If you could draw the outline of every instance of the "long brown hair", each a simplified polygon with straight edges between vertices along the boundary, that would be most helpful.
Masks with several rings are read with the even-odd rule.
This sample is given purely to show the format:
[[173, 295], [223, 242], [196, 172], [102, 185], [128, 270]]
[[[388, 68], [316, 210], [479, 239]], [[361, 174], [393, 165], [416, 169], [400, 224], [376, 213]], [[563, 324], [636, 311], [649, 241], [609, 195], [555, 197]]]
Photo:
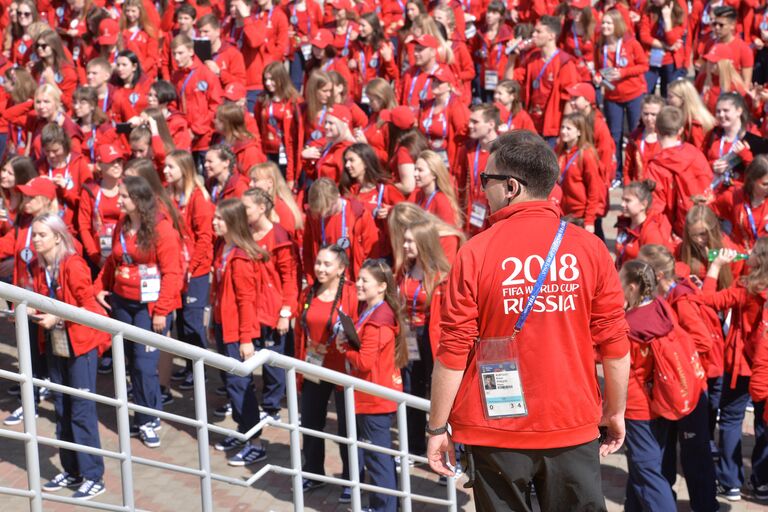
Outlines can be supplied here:
[[432, 294], [437, 285], [447, 276], [451, 268], [440, 243], [438, 230], [435, 224], [426, 219], [410, 223], [398, 238], [403, 239], [406, 230], [410, 230], [416, 246], [418, 254], [414, 263], [405, 260], [402, 243], [393, 247], [396, 274], [401, 275], [406, 274], [415, 264], [419, 264], [424, 274], [423, 286], [427, 296], [427, 303], [431, 302]]
[[124, 49], [126, 45], [122, 35], [122, 31], [127, 29], [127, 19], [125, 15], [125, 10], [129, 7], [135, 7], [139, 9], [139, 19], [137, 23], [139, 28], [145, 32], [151, 38], [155, 38], [156, 34], [155, 29], [150, 21], [142, 0], [125, 0], [125, 1], [121, 8], [122, 14], [119, 21], [120, 35], [120, 50]]
[[764, 178], [768, 173], [768, 158], [764, 155], [757, 155], [747, 168], [744, 174], [746, 174], [743, 187], [745, 195], [751, 200], [753, 198], [755, 182], [756, 182]]
[[[53, 59], [53, 68], [55, 72], [60, 72], [63, 64], [73, 65], [71, 61], [65, 52], [63, 43], [61, 38], [55, 31], [48, 29], [40, 33], [35, 39], [35, 45], [41, 42], [47, 45], [52, 49]], [[41, 73], [45, 68], [45, 63], [42, 59], [35, 63], [33, 68], [37, 73]]]
[[254, 241], [249, 228], [245, 206], [241, 200], [237, 198], [230, 198], [221, 201], [216, 205], [216, 209], [227, 226], [227, 235], [233, 245], [243, 250], [251, 259], [256, 260], [269, 261], [269, 253]]
[[[702, 262], [708, 262], [707, 249], [724, 249], [724, 243], [719, 220], [713, 211], [706, 205], [694, 205], [689, 211], [686, 217], [682, 240], [680, 247], [680, 261], [688, 265], [694, 274], [698, 274], [702, 266]], [[701, 248], [691, 240], [689, 231], [697, 223], [703, 223], [706, 227], [708, 238], [708, 247]], [[718, 278], [718, 290], [727, 288], [733, 283], [733, 276], [729, 264], [721, 268]]]
[[202, 178], [197, 172], [193, 157], [190, 152], [183, 150], [175, 150], [166, 156], [166, 160], [170, 158], [178, 165], [182, 172], [182, 187], [183, 193], [188, 202], [191, 197], [195, 188], [198, 188], [206, 199], [210, 199], [210, 196], [203, 182]]
[[[249, 172], [249, 176], [257, 181], [260, 179], [270, 179], [272, 183], [271, 197], [275, 205], [279, 197], [291, 212], [294, 222], [294, 228], [297, 230], [302, 230], [304, 226], [304, 221], [302, 212], [295, 200], [293, 195], [277, 165], [273, 161], [269, 161], [252, 166]], [[273, 210], [274, 218], [279, 222], [279, 216]]]
[[384, 300], [394, 313], [396, 321], [398, 327], [395, 342], [395, 364], [398, 368], [402, 368], [406, 366], [408, 362], [408, 352], [406, 338], [404, 316], [404, 305], [400, 294], [398, 291], [393, 273], [391, 267], [382, 259], [368, 259], [362, 265], [361, 270], [367, 270], [377, 282], [386, 284], [386, 291], [384, 296]]
[[253, 135], [248, 130], [245, 123], [245, 114], [242, 107], [234, 103], [223, 103], [218, 108], [216, 114], [216, 118], [221, 122], [223, 129], [221, 134], [227, 143], [231, 144], [241, 140], [252, 139]]
[[435, 176], [436, 186], [447, 198], [451, 207], [454, 212], [454, 221], [457, 227], [462, 227], [463, 223], [463, 216], [460, 208], [459, 208], [455, 190], [451, 182], [449, 172], [442, 159], [437, 153], [431, 150], [425, 150], [420, 153], [418, 157], [426, 162], [429, 168]]
[[762, 237], [757, 240], [749, 258], [755, 258], [756, 264], [750, 266], [750, 271], [748, 275], [741, 277], [740, 281], [751, 294], [757, 294], [768, 288], [768, 237]]
[[275, 85], [275, 91], [274, 95], [285, 101], [290, 101], [297, 100], [300, 96], [298, 92], [291, 81], [290, 77], [282, 61], [276, 61], [267, 65], [263, 70], [262, 77], [269, 73]]
[[[330, 84], [332, 88], [333, 84], [331, 77], [325, 72], [321, 70], [314, 70], [310, 76], [305, 87], [305, 99], [307, 107], [306, 113], [308, 122], [314, 123], [318, 113], [324, 108], [317, 99], [317, 91], [322, 88]], [[332, 91], [326, 105], [328, 109], [334, 105], [334, 95]]]

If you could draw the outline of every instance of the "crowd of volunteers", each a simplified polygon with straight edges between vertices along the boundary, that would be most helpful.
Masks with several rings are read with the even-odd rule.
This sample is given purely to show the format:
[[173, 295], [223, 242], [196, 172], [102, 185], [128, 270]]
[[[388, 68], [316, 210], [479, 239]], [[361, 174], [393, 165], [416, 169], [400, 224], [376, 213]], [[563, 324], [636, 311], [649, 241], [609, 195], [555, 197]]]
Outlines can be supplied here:
[[[740, 0], [563, 0], [295, 0], [285, 3], [269, 0], [0, 0], [0, 278], [23, 288], [241, 360], [264, 348], [398, 390], [429, 398], [433, 362], [439, 349], [444, 291], [460, 246], [502, 218], [491, 214], [484, 187], [499, 176], [485, 172], [492, 144], [507, 131], [526, 130], [540, 134], [557, 156], [561, 173], [547, 203], [569, 222], [603, 239], [603, 220], [611, 206], [621, 208], [613, 252], [624, 290], [631, 359], [627, 412], [627, 510], [674, 510], [678, 447], [693, 510], [718, 510], [716, 497], [768, 499], [768, 437], [764, 421], [768, 384], [768, 200], [768, 5]], [[81, 389], [96, 390], [97, 373], [111, 373], [110, 337], [39, 311], [29, 312], [35, 376]], [[177, 368], [168, 354], [126, 341], [130, 397], [138, 405], [159, 411], [193, 389], [192, 364]], [[261, 380], [223, 374], [213, 415], [232, 418], [243, 433], [267, 418], [278, 420], [286, 386], [283, 369], [265, 366]], [[42, 486], [48, 492], [74, 488], [76, 498], [89, 499], [105, 491], [102, 457], [60, 449], [62, 471]], [[96, 448], [100, 446], [95, 402], [52, 392], [59, 439]], [[685, 383], [686, 408], [659, 407], [659, 344], [689, 347], [696, 371]], [[333, 394], [339, 435], [346, 436], [344, 394], [333, 384], [305, 378], [300, 382], [302, 426], [324, 430]], [[396, 403], [355, 392], [358, 437], [389, 448]], [[252, 465], [268, 457], [258, 434], [247, 442], [231, 437], [216, 440], [231, 466]], [[395, 489], [398, 460], [378, 452], [361, 451], [360, 468], [373, 484]], [[151, 449], [161, 445], [159, 417], [136, 411], [130, 432]], [[324, 476], [325, 442], [308, 436], [303, 439], [304, 471]], [[408, 410], [409, 450], [420, 455], [426, 451], [426, 413]], [[743, 466], [742, 423], [749, 408], [753, 409], [755, 438], [750, 472]], [[514, 261], [504, 268], [512, 285], [540, 269], [539, 263]], [[396, 511], [396, 497], [370, 492], [370, 510]], [[21, 407], [5, 419], [6, 426], [23, 423]], [[347, 446], [340, 447], [344, 478], [349, 478]], [[621, 205], [610, 205], [610, 189], [621, 189]], [[325, 484], [306, 478], [306, 492]], [[339, 502], [350, 502], [350, 488], [343, 488]], [[50, 394], [36, 387], [37, 401]]]

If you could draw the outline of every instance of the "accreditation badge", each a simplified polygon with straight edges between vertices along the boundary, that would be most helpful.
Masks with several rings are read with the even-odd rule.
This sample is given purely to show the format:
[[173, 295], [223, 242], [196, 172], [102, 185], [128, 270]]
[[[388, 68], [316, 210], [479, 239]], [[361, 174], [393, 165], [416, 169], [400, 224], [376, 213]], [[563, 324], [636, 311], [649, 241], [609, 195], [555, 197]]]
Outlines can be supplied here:
[[416, 328], [413, 324], [410, 324], [406, 334], [406, 339], [408, 354], [408, 361], [420, 361], [421, 357], [418, 344], [418, 339], [417, 335]]
[[158, 300], [160, 291], [161, 277], [158, 269], [156, 265], [139, 265], [140, 289], [140, 302], [145, 303], [154, 302]]
[[58, 357], [68, 358], [71, 356], [68, 337], [65, 325], [63, 321], [58, 321], [54, 327], [50, 332], [51, 346], [53, 354]]
[[503, 418], [524, 416], [528, 414], [522, 386], [517, 350], [517, 341], [511, 337], [481, 339], [477, 342], [476, 365], [485, 418], [489, 420]]
[[478, 228], [482, 228], [484, 226], [485, 220], [487, 216], [488, 210], [486, 206], [480, 202], [474, 201], [472, 205], [470, 214], [470, 218], [469, 222], [471, 226]]

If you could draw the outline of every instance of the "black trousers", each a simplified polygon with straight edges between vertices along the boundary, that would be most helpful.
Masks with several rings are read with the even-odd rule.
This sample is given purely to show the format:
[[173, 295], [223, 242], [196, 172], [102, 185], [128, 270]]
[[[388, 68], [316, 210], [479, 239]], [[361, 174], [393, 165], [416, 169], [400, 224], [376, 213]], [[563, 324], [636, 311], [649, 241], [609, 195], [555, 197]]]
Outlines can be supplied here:
[[596, 440], [588, 443], [571, 447], [539, 450], [517, 450], [478, 446], [470, 446], [475, 468], [474, 495], [477, 512], [508, 510], [515, 512], [530, 512], [528, 485], [532, 480], [542, 512], [580, 512], [607, 511], [602, 491], [598, 445]]

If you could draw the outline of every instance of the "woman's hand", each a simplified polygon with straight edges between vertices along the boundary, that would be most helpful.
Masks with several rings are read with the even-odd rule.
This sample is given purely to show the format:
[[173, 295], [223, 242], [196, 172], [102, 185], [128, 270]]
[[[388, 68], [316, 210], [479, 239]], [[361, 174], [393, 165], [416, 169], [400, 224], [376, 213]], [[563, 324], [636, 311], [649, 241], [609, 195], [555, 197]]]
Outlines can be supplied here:
[[320, 158], [321, 154], [318, 148], [314, 147], [307, 147], [302, 150], [301, 157], [307, 159], [312, 160], [316, 160]]
[[244, 362], [253, 355], [255, 351], [253, 343], [248, 342], [250, 343], [240, 344], [239, 349], [241, 358]]
[[727, 161], [721, 157], [712, 164], [714, 174], [722, 174], [727, 171], [729, 167]]
[[60, 319], [56, 316], [51, 314], [45, 313], [39, 314], [39, 319], [36, 320], [37, 324], [44, 328], [44, 329], [49, 330], [53, 328]]
[[712, 262], [710, 268], [715, 266], [719, 269], [723, 266], [732, 262], [738, 254], [737, 250], [724, 248], [719, 251], [718, 255]]
[[107, 303], [106, 297], [110, 295], [110, 292], [106, 291], [101, 291], [96, 294], [96, 299], [98, 303], [106, 309], [106, 310], [111, 311], [111, 307], [108, 302]]
[[154, 315], [152, 319], [152, 327], [153, 331], [159, 334], [165, 334], [167, 322], [167, 315]]
[[290, 318], [279, 317], [276, 328], [278, 332], [281, 336], [286, 334], [289, 330], [290, 326]]

